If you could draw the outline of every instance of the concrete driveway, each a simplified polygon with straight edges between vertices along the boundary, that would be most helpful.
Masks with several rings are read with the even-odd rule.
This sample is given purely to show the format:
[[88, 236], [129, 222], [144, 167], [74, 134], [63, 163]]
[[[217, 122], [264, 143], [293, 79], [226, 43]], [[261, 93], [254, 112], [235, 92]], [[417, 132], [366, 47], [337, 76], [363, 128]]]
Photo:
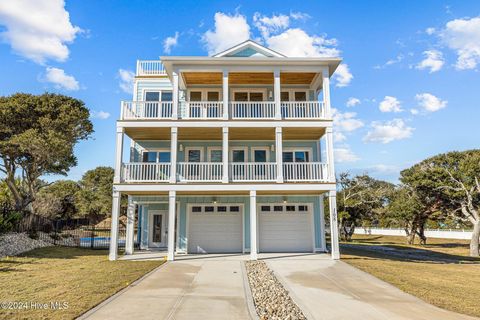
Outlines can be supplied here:
[[416, 320], [425, 319], [448, 320], [475, 319], [440, 309], [401, 291], [395, 287], [380, 280], [341, 261], [335, 261], [324, 259], [325, 255], [305, 255], [292, 257], [266, 259], [267, 263], [289, 292], [293, 299], [309, 319], [357, 319], [382, 320], [387, 319], [391, 320], [404, 319]]
[[111, 298], [86, 314], [81, 319], [180, 319], [250, 319], [246, 299], [242, 269], [243, 257], [215, 255], [217, 256], [188, 256], [171, 263], [167, 263], [133, 286]]

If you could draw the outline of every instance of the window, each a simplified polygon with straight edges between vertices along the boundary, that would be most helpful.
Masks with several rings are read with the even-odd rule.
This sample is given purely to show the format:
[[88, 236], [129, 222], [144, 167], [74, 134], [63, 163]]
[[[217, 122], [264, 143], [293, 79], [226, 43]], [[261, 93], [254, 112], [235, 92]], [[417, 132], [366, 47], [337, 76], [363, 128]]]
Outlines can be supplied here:
[[234, 95], [234, 100], [237, 101], [247, 101], [249, 100], [248, 96], [248, 92], [235, 92]]
[[283, 160], [283, 162], [293, 162], [293, 152], [283, 152], [282, 156]]
[[261, 211], [264, 212], [269, 212], [271, 211], [271, 207], [269, 206], [261, 206]]
[[254, 162], [258, 162], [262, 163], [263, 162], [267, 162], [267, 151], [265, 150], [254, 150]]
[[205, 212], [214, 212], [214, 207], [212, 206], [206, 206], [205, 208]]
[[160, 92], [155, 92], [151, 91], [153, 92], [146, 92], [145, 95], [145, 101], [160, 101]]
[[286, 207], [286, 211], [290, 212], [295, 211], [295, 206], [293, 205], [287, 205]]
[[295, 154], [295, 162], [307, 162], [309, 161], [308, 156], [308, 152], [304, 151], [296, 151]]
[[240, 211], [240, 207], [238, 206], [230, 206], [230, 212], [238, 212]]
[[227, 211], [227, 207], [225, 206], [218, 206], [217, 208], [217, 212], [225, 212]]
[[261, 92], [250, 92], [250, 101], [263, 101], [263, 93]]
[[237, 101], [263, 101], [264, 99], [264, 93], [262, 92], [234, 92], [234, 100]]
[[220, 100], [219, 93], [218, 91], [210, 91], [208, 92], [207, 93], [207, 101], [218, 101]]
[[283, 210], [283, 206], [277, 206], [279, 205], [275, 206], [274, 207], [274, 211], [277, 212], [282, 212]]
[[157, 162], [157, 152], [150, 152], [146, 151], [148, 152], [143, 152], [143, 162], [153, 162], [153, 163]]
[[294, 97], [295, 101], [306, 101], [306, 92], [304, 91], [299, 91], [301, 92], [296, 92], [294, 93]]
[[309, 162], [309, 152], [307, 151], [286, 151], [282, 153], [283, 162]]
[[202, 99], [202, 92], [200, 91], [191, 91], [190, 94], [190, 99], [188, 100], [193, 101], [201, 101]]
[[143, 162], [156, 163], [169, 163], [170, 161], [170, 152], [168, 151], [144, 151], [142, 155], [142, 160]]
[[161, 101], [173, 101], [173, 92], [171, 91], [162, 91], [161, 94]]
[[192, 207], [192, 212], [202, 212], [202, 207], [200, 206], [196, 206]]
[[201, 162], [201, 150], [199, 149], [190, 149], [189, 151], [188, 149], [187, 156], [188, 162]]
[[232, 153], [232, 161], [235, 162], [245, 162], [245, 151], [243, 150], [233, 150]]
[[289, 93], [288, 91], [285, 91], [281, 92], [281, 101], [289, 101]]
[[220, 149], [211, 149], [209, 152], [210, 162], [222, 162], [222, 150]]
[[170, 161], [170, 152], [158, 152], [158, 162], [161, 163], [169, 163]]
[[308, 211], [308, 206], [304, 205], [299, 205], [298, 207], [298, 211], [303, 212]]

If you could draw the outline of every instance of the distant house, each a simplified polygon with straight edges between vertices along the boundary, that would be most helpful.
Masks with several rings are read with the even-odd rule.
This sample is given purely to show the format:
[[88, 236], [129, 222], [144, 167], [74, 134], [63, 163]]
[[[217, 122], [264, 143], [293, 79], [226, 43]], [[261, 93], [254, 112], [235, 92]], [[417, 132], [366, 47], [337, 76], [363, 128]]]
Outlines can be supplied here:
[[[325, 238], [324, 197], [329, 199], [330, 219], [336, 226], [336, 189], [333, 156], [332, 120], [329, 89], [329, 79], [340, 63], [339, 58], [289, 58], [251, 41], [247, 41], [213, 56], [166, 56], [154, 61], [138, 61], [134, 86], [133, 101], [122, 101], [121, 117], [117, 123], [116, 152], [110, 259], [117, 259], [118, 222], [121, 194], [128, 194], [129, 204], [125, 254], [133, 254], [134, 240], [134, 221], [138, 221], [138, 241], [142, 249], [165, 248], [170, 261], [178, 253], [247, 253], [255, 260], [258, 252], [323, 252], [327, 250]], [[339, 258], [337, 228], [331, 229], [331, 252], [333, 260]], [[130, 138], [130, 159], [125, 163], [122, 158], [125, 135]]]

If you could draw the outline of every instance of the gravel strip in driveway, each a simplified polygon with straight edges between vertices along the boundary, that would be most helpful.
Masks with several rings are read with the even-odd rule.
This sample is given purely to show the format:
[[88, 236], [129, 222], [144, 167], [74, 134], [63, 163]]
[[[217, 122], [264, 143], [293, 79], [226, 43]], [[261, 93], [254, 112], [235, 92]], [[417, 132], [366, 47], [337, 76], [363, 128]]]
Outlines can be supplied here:
[[247, 261], [246, 266], [247, 274], [256, 310], [258, 315], [261, 320], [302, 320], [306, 318], [298, 306], [293, 301], [289, 295], [288, 291], [284, 288], [264, 261]]

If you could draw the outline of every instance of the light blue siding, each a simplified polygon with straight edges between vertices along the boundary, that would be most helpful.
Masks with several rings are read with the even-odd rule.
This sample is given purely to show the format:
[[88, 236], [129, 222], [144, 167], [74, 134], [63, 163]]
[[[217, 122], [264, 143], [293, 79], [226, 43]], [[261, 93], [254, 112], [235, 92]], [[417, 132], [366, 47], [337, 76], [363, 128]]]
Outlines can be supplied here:
[[[244, 210], [244, 248], [248, 251], [250, 247], [250, 203], [249, 196], [223, 196], [219, 197], [203, 196], [177, 196], [178, 216], [178, 221], [177, 250], [185, 253], [187, 244], [187, 204], [211, 204], [214, 200], [219, 204], [238, 204], [243, 206]], [[319, 248], [323, 247], [322, 240], [322, 227], [320, 221], [320, 196], [296, 196], [257, 196], [257, 204], [268, 203], [283, 203], [281, 202], [308, 204], [312, 205], [313, 209], [315, 248]], [[138, 220], [141, 248], [148, 248], [148, 233], [149, 229], [148, 224], [148, 214], [149, 210], [168, 210], [168, 198], [165, 196], [133, 196], [133, 201], [142, 203]], [[147, 205], [148, 201], [152, 203]]]
[[136, 85], [136, 100], [141, 101], [145, 100], [144, 99], [144, 92], [150, 90], [173, 90], [172, 84], [168, 78], [159, 78], [161, 79], [149, 80], [137, 80]]

